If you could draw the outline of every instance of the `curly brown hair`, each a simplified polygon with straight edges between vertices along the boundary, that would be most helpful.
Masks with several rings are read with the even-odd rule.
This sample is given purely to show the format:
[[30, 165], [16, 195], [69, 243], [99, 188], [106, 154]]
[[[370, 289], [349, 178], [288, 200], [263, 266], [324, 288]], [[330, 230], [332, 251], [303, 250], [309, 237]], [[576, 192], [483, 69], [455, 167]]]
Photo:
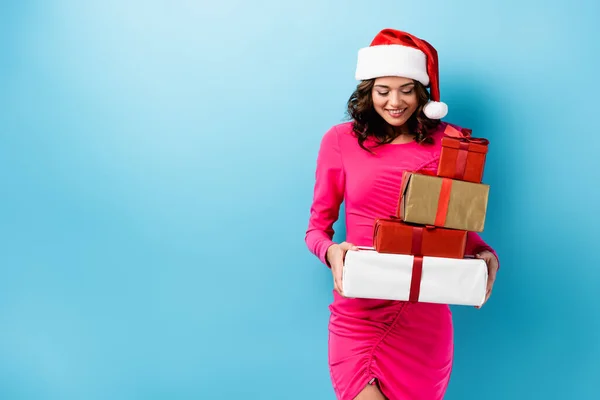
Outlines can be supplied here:
[[[399, 134], [390, 134], [387, 123], [376, 111], [373, 106], [372, 91], [375, 80], [371, 79], [362, 81], [358, 84], [356, 89], [349, 98], [347, 105], [347, 115], [354, 121], [353, 125], [353, 129], [358, 139], [359, 146], [367, 151], [372, 152], [363, 145], [366, 139], [372, 136], [376, 141], [378, 146], [392, 142]], [[428, 101], [430, 97], [429, 93], [423, 84], [414, 80], [416, 92], [419, 104], [416, 110], [406, 122], [409, 131], [415, 135], [415, 142], [429, 144], [433, 142], [430, 136], [431, 132], [439, 125], [440, 120], [434, 120], [427, 118], [423, 112], [423, 107]]]

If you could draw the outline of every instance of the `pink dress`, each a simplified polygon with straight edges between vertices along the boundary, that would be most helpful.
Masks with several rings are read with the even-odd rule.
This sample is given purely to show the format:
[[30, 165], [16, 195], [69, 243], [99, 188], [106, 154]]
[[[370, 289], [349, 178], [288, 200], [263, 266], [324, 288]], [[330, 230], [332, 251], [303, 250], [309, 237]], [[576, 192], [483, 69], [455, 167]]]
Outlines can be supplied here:
[[[376, 382], [387, 399], [431, 400], [442, 399], [449, 381], [453, 360], [453, 331], [451, 311], [448, 305], [367, 299], [351, 299], [342, 297], [334, 291], [334, 299], [330, 306], [329, 337], [329, 363], [331, 380], [338, 399], [351, 400], [368, 384]], [[372, 246], [373, 222], [378, 217], [388, 217], [396, 212], [403, 170], [437, 172], [444, 123], [434, 132], [434, 145], [422, 145], [412, 142], [405, 144], [389, 144], [373, 149], [375, 156], [360, 148], [352, 130], [352, 122], [333, 126], [323, 137], [317, 160], [316, 179], [308, 229], [305, 238], [308, 249], [326, 265], [326, 250], [332, 244], [333, 224], [338, 219], [341, 202], [345, 201], [346, 225], [346, 241], [359, 246]], [[467, 254], [474, 254], [483, 250], [494, 251], [476, 233], [468, 232]], [[365, 145], [374, 144], [368, 140]]]

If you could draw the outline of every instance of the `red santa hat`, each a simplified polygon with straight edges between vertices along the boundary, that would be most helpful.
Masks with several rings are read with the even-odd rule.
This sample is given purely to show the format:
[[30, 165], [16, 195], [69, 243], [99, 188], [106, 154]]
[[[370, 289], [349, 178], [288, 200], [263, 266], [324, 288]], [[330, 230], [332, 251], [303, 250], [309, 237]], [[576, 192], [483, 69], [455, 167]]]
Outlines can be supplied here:
[[448, 109], [447, 105], [440, 101], [438, 60], [437, 51], [427, 42], [408, 33], [391, 29], [384, 29], [374, 38], [370, 46], [359, 50], [356, 72], [355, 76], [357, 80], [364, 80], [387, 76], [397, 76], [414, 79], [430, 89], [430, 101], [424, 106], [423, 111], [426, 116], [431, 119], [440, 119], [447, 115]]

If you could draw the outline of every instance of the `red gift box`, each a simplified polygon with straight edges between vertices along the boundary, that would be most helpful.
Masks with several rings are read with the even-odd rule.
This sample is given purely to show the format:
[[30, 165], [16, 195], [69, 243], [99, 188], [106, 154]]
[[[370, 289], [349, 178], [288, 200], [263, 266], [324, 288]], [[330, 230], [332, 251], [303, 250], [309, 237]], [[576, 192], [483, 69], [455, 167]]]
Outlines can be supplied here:
[[403, 222], [396, 218], [378, 218], [375, 222], [374, 226], [373, 241], [373, 246], [377, 252], [382, 253], [403, 254], [419, 256], [427, 256], [463, 259], [465, 253], [467, 234], [468, 231], [442, 228], [431, 226], [414, 225]]
[[443, 177], [459, 180], [477, 183], [481, 183], [482, 181], [489, 140], [482, 138], [474, 138], [470, 136], [471, 131], [467, 129], [460, 131], [448, 124], [445, 131], [445, 135], [442, 139], [442, 147], [437, 175]]

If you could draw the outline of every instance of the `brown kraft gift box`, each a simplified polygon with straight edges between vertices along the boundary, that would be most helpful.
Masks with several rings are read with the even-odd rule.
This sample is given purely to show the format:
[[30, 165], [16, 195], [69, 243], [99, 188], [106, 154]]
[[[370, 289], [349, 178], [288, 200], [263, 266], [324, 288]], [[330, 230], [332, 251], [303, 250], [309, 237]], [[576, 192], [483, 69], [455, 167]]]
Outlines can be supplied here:
[[426, 226], [414, 225], [403, 222], [396, 218], [378, 218], [374, 223], [373, 246], [377, 252], [382, 253], [442, 257], [463, 259], [466, 246], [467, 231], [441, 228], [430, 226]]
[[448, 178], [419, 174], [407, 171], [403, 175], [401, 192], [397, 215], [401, 219], [406, 222], [477, 232], [482, 232], [484, 229], [489, 190], [489, 185], [455, 180]]

